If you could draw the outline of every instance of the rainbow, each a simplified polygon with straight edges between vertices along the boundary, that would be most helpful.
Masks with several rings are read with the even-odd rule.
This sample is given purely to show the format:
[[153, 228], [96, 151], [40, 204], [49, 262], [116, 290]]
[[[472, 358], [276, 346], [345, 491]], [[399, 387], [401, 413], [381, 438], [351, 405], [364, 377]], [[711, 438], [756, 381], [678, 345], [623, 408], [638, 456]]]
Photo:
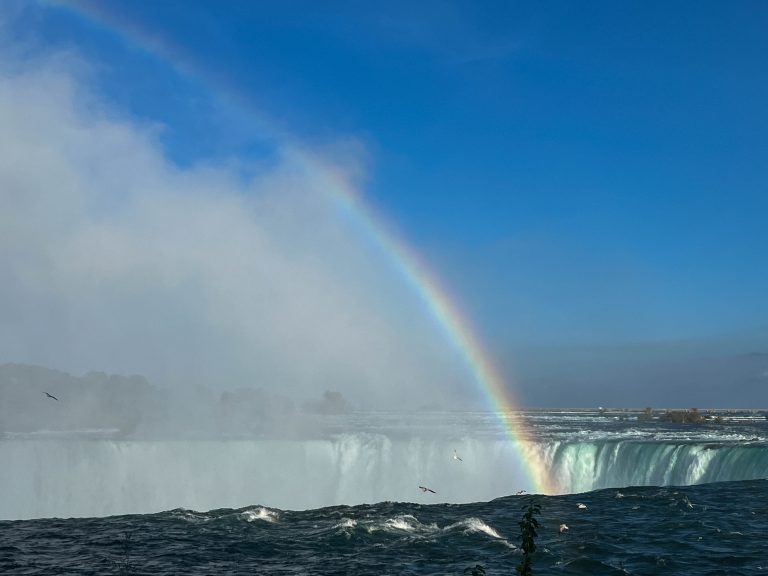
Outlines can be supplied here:
[[[413, 292], [457, 350], [489, 407], [496, 415], [517, 451], [531, 491], [547, 494], [555, 492], [543, 463], [537, 458], [525, 453], [523, 445], [531, 440], [530, 432], [512, 413], [518, 410], [516, 402], [482, 346], [469, 323], [429, 271], [418, 258], [361, 199], [347, 177], [340, 171], [297, 147], [289, 147], [287, 154], [329, 194], [339, 203]], [[254, 109], [245, 95], [222, 78], [213, 78], [209, 71], [202, 70], [177, 47], [139, 27], [135, 23], [118, 19], [100, 4], [73, 0], [65, 0], [62, 6], [89, 24], [101, 27], [116, 35], [122, 40], [169, 65], [176, 73], [199, 82], [215, 94], [225, 93], [245, 107], [259, 124], [269, 128], [268, 132], [277, 140], [290, 141], [290, 137]]]

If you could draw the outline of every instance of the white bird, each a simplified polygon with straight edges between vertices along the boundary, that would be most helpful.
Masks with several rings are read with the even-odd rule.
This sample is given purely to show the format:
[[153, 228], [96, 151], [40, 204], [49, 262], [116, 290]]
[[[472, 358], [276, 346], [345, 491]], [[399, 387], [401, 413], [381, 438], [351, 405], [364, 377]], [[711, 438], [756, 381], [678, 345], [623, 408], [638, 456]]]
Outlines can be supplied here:
[[559, 533], [564, 533], [569, 530], [569, 528], [565, 523], [561, 523], [559, 526]]
[[520, 490], [516, 492], [516, 495], [525, 495], [527, 493], [526, 490]]
[[463, 459], [458, 455], [456, 450], [454, 450], [454, 452], [453, 459], [459, 461], [463, 461]]
[[578, 503], [577, 506], [577, 508], [582, 509], [587, 509], [587, 505], [586, 505], [582, 503]]

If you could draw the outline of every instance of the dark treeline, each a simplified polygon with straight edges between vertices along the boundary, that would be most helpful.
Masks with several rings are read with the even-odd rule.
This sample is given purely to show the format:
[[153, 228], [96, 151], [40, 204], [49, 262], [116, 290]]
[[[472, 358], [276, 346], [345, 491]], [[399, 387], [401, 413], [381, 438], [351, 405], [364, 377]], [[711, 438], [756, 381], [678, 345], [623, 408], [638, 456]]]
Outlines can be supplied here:
[[[42, 430], [77, 430], [90, 429], [115, 430], [125, 433], [133, 432], [142, 420], [156, 416], [162, 405], [161, 396], [156, 388], [141, 376], [124, 376], [112, 375], [101, 372], [90, 372], [78, 378], [63, 372], [42, 367], [18, 364], [0, 364], [0, 431], [27, 432]], [[54, 396], [59, 400], [48, 398], [46, 392]]]
[[[41, 431], [97, 431], [101, 434], [155, 436], [195, 435], [210, 436], [310, 434], [315, 430], [314, 416], [343, 413], [349, 409], [346, 400], [339, 392], [327, 391], [319, 398], [299, 402], [257, 387], [244, 387], [218, 392], [200, 388], [172, 391], [155, 386], [141, 376], [124, 376], [95, 372], [74, 376], [44, 367], [20, 364], [0, 364], [0, 432], [27, 433]], [[46, 392], [58, 399], [47, 398]]]

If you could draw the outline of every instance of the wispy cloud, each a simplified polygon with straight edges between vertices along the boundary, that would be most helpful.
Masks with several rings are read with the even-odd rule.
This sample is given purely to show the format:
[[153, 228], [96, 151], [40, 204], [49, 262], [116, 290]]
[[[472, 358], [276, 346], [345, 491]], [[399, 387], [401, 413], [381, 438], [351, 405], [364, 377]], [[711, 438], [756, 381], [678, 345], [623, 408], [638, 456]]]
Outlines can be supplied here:
[[215, 387], [262, 386], [305, 397], [325, 388], [343, 390], [352, 400], [373, 405], [406, 396], [417, 382], [423, 401], [464, 377], [451, 354], [413, 298], [385, 264], [378, 261], [313, 174], [294, 162], [288, 150], [277, 150], [276, 161], [245, 184], [235, 171], [223, 166], [179, 167], [167, 161], [151, 126], [121, 118], [87, 88], [85, 78], [68, 59], [47, 58], [30, 63], [6, 62], [0, 67], [0, 285], [0, 345], [5, 361], [33, 362], [76, 372], [92, 369], [145, 374], [161, 385], [200, 384]]

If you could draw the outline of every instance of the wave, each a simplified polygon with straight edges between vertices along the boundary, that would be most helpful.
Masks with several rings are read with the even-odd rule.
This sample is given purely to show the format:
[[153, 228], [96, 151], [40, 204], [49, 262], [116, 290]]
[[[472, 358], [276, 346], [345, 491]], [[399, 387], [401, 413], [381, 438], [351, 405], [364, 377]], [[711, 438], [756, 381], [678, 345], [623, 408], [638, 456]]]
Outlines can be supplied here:
[[279, 521], [279, 514], [277, 511], [263, 507], [257, 507], [254, 509], [247, 510], [241, 513], [241, 517], [248, 522], [261, 521], [272, 523]]
[[[582, 495], [506, 497], [490, 501], [457, 505], [384, 502], [372, 505], [330, 507], [303, 511], [280, 510], [263, 506], [195, 512], [186, 510], [94, 519], [40, 520], [0, 523], [0, 573], [60, 573], [75, 574], [116, 572], [205, 575], [210, 573], [305, 574], [461, 574], [481, 565], [488, 574], [514, 574], [523, 553], [503, 538], [520, 542], [521, 505], [537, 499], [542, 502], [533, 573], [562, 574], [730, 574], [757, 575], [765, 573], [764, 535], [768, 529], [765, 497], [768, 481], [761, 480], [682, 487], [632, 487], [601, 490]], [[279, 522], [253, 525], [243, 521], [249, 511], [254, 518], [269, 518], [275, 512]], [[557, 528], [564, 521], [571, 529], [562, 535]], [[586, 502], [587, 509], [577, 509], [577, 502]], [[73, 537], [77, 539], [77, 553], [73, 555]]]
[[378, 530], [383, 530], [389, 532], [404, 532], [421, 534], [426, 535], [430, 535], [440, 531], [436, 524], [422, 524], [415, 516], [408, 514], [402, 514], [395, 517], [385, 520], [383, 524], [379, 525], [375, 524], [370, 525], [366, 528], [370, 532], [374, 532]]
[[414, 538], [431, 538], [442, 537], [458, 533], [466, 535], [473, 534], [481, 534], [499, 542], [511, 549], [516, 549], [515, 545], [511, 543], [494, 528], [479, 518], [471, 517], [449, 524], [441, 528], [436, 522], [422, 522], [415, 516], [411, 514], [398, 514], [392, 517], [381, 520], [356, 519], [345, 517], [333, 525], [333, 529], [349, 537], [358, 529], [368, 534], [384, 533], [391, 534], [402, 534]]
[[474, 517], [469, 518], [445, 527], [444, 531], [449, 532], [459, 530], [464, 534], [484, 534], [494, 540], [513, 550], [518, 548], [506, 538], [499, 534], [499, 532], [481, 519]]
[[337, 534], [343, 535], [345, 538], [350, 539], [354, 533], [356, 528], [358, 525], [358, 521], [354, 519], [346, 517], [342, 517], [340, 521], [332, 526], [332, 530]]

